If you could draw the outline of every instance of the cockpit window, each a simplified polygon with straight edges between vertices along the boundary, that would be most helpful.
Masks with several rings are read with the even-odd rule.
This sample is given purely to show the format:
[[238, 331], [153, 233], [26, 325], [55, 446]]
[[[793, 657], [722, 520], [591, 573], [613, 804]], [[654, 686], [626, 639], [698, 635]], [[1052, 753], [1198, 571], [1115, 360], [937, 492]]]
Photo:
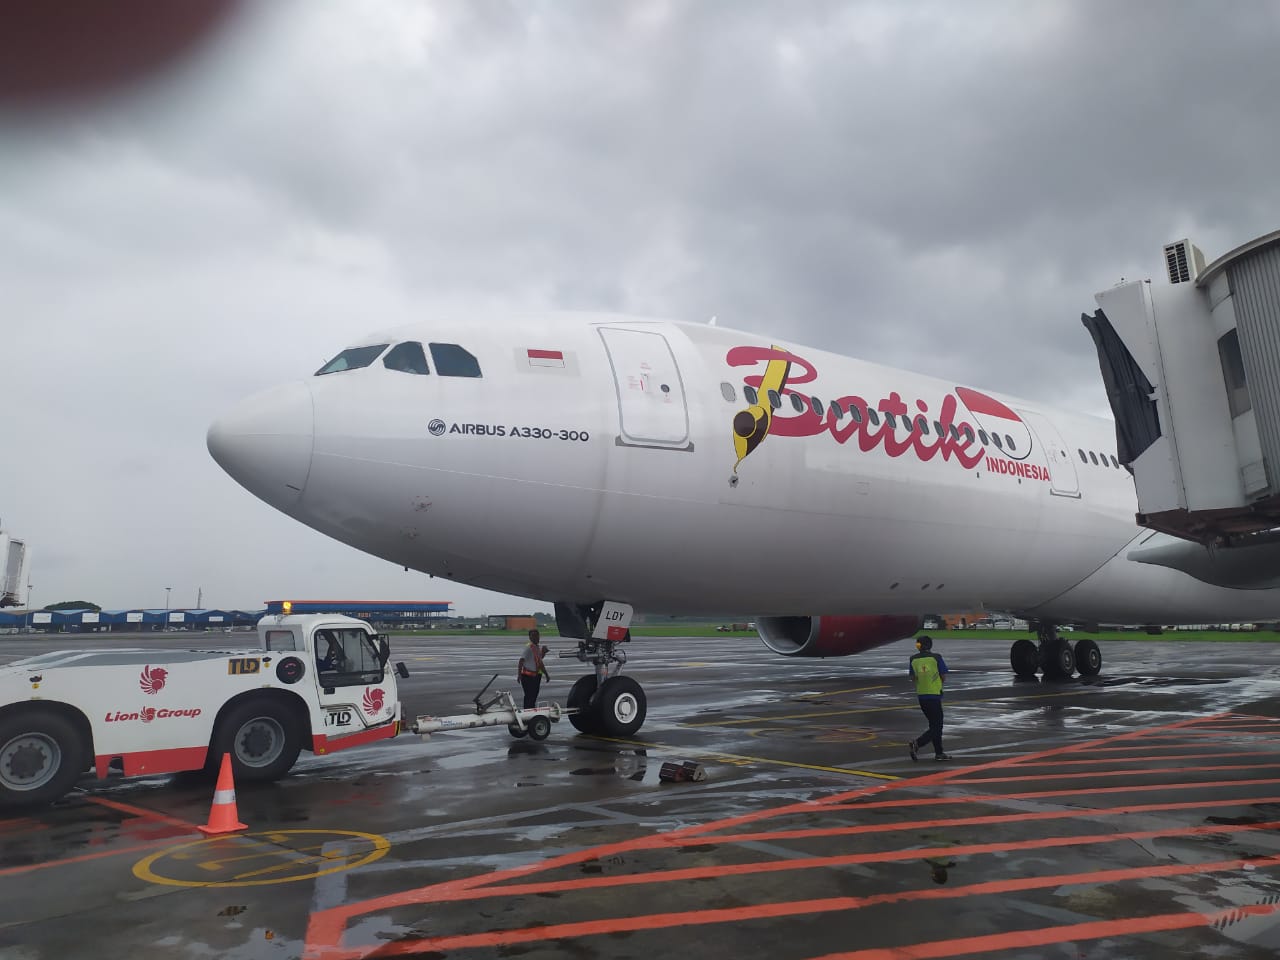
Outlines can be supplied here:
[[430, 343], [429, 347], [436, 370], [441, 376], [481, 378], [482, 374], [478, 362], [474, 356], [457, 344]]
[[381, 344], [358, 347], [353, 347], [343, 351], [319, 369], [314, 375], [317, 376], [366, 367], [373, 363], [389, 344]]
[[387, 353], [383, 360], [383, 365], [388, 369], [411, 374], [426, 375], [430, 373], [421, 343], [412, 341], [407, 341], [396, 345]]

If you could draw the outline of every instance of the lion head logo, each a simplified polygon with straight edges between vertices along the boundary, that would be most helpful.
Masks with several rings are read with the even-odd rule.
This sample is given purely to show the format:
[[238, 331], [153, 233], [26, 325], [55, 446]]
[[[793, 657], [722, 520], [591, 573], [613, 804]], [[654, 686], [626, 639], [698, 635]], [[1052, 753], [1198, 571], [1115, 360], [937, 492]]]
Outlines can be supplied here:
[[156, 694], [165, 687], [168, 671], [162, 668], [152, 668], [148, 665], [144, 667], [140, 677], [140, 689], [150, 695]]
[[376, 688], [365, 692], [363, 699], [363, 706], [366, 713], [375, 714], [382, 711], [384, 704], [385, 693], [381, 688]]
[[151, 707], [145, 707], [140, 712], [140, 719], [145, 723], [151, 723], [156, 717], [156, 709]]

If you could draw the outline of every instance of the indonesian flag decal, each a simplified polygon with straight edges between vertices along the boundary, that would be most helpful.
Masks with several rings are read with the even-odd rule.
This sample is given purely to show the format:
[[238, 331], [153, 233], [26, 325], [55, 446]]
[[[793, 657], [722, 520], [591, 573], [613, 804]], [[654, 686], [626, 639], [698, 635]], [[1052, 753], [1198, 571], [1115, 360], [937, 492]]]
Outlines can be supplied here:
[[527, 355], [529, 366], [565, 368], [564, 351], [544, 349], [527, 349]]
[[[1024, 460], [1029, 456], [1032, 446], [1032, 438], [1028, 428], [1019, 415], [1002, 402], [979, 391], [964, 387], [956, 387], [956, 393], [974, 418], [978, 427], [1000, 438], [1000, 444], [987, 444], [987, 453], [998, 452], [1013, 460]], [[1009, 440], [1014, 441], [1011, 449]]]

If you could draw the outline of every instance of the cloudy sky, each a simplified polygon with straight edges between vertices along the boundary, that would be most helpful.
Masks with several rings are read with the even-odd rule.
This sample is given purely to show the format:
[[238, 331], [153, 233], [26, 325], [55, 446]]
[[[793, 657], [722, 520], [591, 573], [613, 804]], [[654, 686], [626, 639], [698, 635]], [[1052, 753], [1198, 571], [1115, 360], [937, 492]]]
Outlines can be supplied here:
[[[1096, 292], [1123, 278], [1161, 275], [1160, 245], [1188, 235], [1212, 258], [1280, 225], [1279, 15], [1275, 3], [1194, 4], [1190, 2], [704, 2], [276, 0], [234, 5], [168, 66], [106, 86], [76, 85], [76, 78], [0, 75], [0, 372], [4, 388], [0, 523], [31, 543], [34, 605], [79, 598], [114, 607], [177, 605], [248, 606], [284, 596], [447, 599], [467, 614], [526, 611], [535, 605], [410, 573], [329, 540], [263, 505], [222, 473], [205, 450], [207, 424], [239, 399], [279, 380], [305, 376], [362, 332], [470, 305], [598, 308], [718, 323], [1096, 413], [1107, 411], [1091, 341], [1078, 320]], [[87, 61], [68, 44], [61, 54], [31, 58], [36, 71]], [[92, 24], [77, 40], [115, 34]]]

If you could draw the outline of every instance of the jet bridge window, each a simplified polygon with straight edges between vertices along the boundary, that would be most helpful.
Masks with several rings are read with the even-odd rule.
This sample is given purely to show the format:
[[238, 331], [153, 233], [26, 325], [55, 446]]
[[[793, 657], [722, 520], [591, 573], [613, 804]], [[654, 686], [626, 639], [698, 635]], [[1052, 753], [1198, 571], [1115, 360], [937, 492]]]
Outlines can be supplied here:
[[439, 375], [450, 377], [481, 378], [482, 374], [477, 360], [472, 354], [458, 344], [429, 343], [432, 360]]
[[419, 342], [407, 341], [396, 345], [387, 353], [383, 360], [384, 367], [390, 370], [419, 375], [426, 375], [430, 373], [422, 346]]
[[724, 399], [730, 402], [734, 401], [736, 395], [733, 385], [727, 382], [721, 382], [721, 392]]
[[1218, 340], [1219, 354], [1228, 396], [1230, 415], [1234, 419], [1252, 408], [1251, 398], [1247, 386], [1237, 330], [1233, 329]]
[[749, 385], [744, 385], [743, 390], [744, 399], [746, 400], [749, 405], [758, 405], [759, 400], [757, 392], [755, 388]]
[[343, 351], [315, 372], [315, 376], [319, 376], [347, 370], [363, 368], [371, 365], [389, 344], [380, 344], [349, 348]]
[[372, 637], [362, 629], [347, 628], [317, 629], [315, 636], [315, 655], [320, 684], [325, 687], [332, 687], [378, 683], [383, 679], [383, 666]]

